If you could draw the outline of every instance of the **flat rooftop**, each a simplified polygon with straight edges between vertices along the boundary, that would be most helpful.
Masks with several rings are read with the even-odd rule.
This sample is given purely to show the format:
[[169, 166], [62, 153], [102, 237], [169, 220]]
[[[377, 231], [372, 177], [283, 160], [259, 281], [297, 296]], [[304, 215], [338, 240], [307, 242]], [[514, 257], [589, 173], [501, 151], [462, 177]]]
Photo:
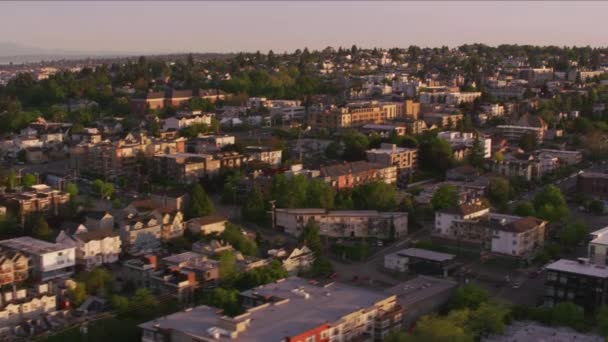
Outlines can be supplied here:
[[[246, 314], [235, 317], [237, 321], [250, 320], [249, 326], [234, 339], [222, 333], [215, 341], [281, 341], [286, 337], [294, 336], [325, 324], [337, 321], [344, 316], [353, 312], [371, 307], [377, 303], [390, 297], [392, 295], [344, 284], [333, 283], [323, 286], [312, 284], [307, 280], [296, 277], [291, 277], [284, 280], [258, 287], [241, 293], [246, 297], [267, 298], [272, 302], [249, 310]], [[178, 330], [198, 338], [212, 338], [210, 331], [218, 328], [221, 315], [216, 309], [205, 306], [200, 306], [188, 311], [183, 311], [158, 319], [144, 323], [139, 326], [145, 329], [169, 329]]]
[[608, 226], [590, 233], [590, 235], [592, 238], [591, 244], [595, 244], [608, 245]]
[[565, 327], [549, 327], [541, 325], [535, 322], [516, 322], [507, 326], [503, 334], [495, 336], [490, 336], [481, 340], [483, 342], [525, 342], [529, 341], [540, 342], [602, 342], [606, 340], [598, 335], [580, 333]]
[[561, 259], [557, 261], [546, 266], [546, 269], [550, 271], [555, 271], [564, 272], [583, 275], [601, 278], [608, 278], [608, 267], [604, 266], [591, 264], [587, 263], [581, 263], [576, 260]]
[[0, 247], [3, 247], [24, 252], [24, 253], [35, 254], [39, 255], [63, 250], [73, 248], [62, 244], [52, 243], [46, 241], [40, 240], [25, 236], [26, 237], [21, 237], [5, 240], [0, 241]]
[[402, 306], [406, 308], [433, 297], [457, 287], [458, 283], [451, 280], [427, 276], [419, 276], [413, 279], [397, 285], [385, 290], [385, 293], [397, 296], [397, 302]]
[[451, 254], [443, 253], [430, 250], [415, 248], [408, 248], [392, 253], [401, 256], [418, 258], [441, 262], [452, 260], [457, 256]]

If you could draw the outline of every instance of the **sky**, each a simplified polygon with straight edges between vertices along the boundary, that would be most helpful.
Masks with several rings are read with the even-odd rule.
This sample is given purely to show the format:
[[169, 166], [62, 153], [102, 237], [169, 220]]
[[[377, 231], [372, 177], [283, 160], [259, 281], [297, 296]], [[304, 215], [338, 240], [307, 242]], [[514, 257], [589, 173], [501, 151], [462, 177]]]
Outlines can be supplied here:
[[271, 49], [275, 52], [292, 51], [298, 48], [321, 49], [327, 46], [393, 47], [414, 45], [435, 47], [445, 45], [452, 46], [477, 42], [493, 45], [508, 43], [547, 45], [577, 45], [608, 46], [607, 2], [518, 1], [504, 2], [480, 1], [463, 2], [365, 1], [314, 1], [298, 2], [285, 0], [264, 2], [252, 1], [229, 1], [219, 2], [203, 1], [179, 2], [175, 1], [137, 2], [109, 1], [104, 2], [72, 1], [63, 2], [45, 1], [0, 2], [0, 43], [13, 43], [45, 49], [100, 52], [150, 53], [267, 51]]

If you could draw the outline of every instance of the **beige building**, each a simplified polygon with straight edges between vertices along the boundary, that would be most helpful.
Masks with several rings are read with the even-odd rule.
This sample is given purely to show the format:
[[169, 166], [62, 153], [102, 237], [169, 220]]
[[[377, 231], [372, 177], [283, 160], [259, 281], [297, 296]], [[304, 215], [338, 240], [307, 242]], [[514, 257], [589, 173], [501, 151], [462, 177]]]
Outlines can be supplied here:
[[159, 177], [172, 180], [179, 183], [189, 183], [196, 182], [203, 177], [216, 175], [220, 169], [220, 161], [213, 159], [213, 155], [186, 153], [176, 153], [172, 154], [158, 155], [154, 157], [154, 173]]
[[388, 120], [394, 119], [398, 117], [397, 105], [393, 103], [380, 103], [375, 100], [370, 102], [355, 102], [347, 104], [345, 107], [334, 107], [321, 111], [313, 111], [310, 115], [309, 123], [312, 128], [323, 128], [331, 130], [335, 130], [343, 128], [358, 127], [367, 124], [381, 124]]
[[405, 174], [410, 174], [417, 169], [417, 149], [407, 148], [401, 148], [394, 144], [382, 143], [380, 148], [366, 151], [367, 158], [369, 162], [380, 164], [387, 166], [395, 166], [397, 169], [400, 175]]
[[341, 210], [330, 211], [323, 209], [309, 208], [311, 209], [275, 209], [276, 227], [285, 231], [286, 233], [297, 237], [301, 235], [305, 226], [310, 220], [314, 220], [319, 226], [321, 235], [334, 238], [343, 238], [347, 237], [358, 238], [362, 238], [373, 237], [381, 239], [388, 239], [401, 237], [407, 235], [408, 223], [408, 215], [404, 212], [380, 212], [372, 210], [363, 210], [359, 211]]
[[282, 161], [282, 150], [278, 149], [273, 149], [269, 147], [261, 146], [247, 146], [245, 149], [245, 154], [249, 155], [249, 160], [255, 160], [263, 162], [268, 164], [272, 166], [280, 166]]
[[76, 251], [76, 264], [83, 266], [85, 269], [89, 269], [106, 264], [114, 263], [118, 261], [121, 250], [121, 240], [117, 233], [110, 229], [105, 229], [89, 230], [85, 225], [78, 225], [74, 227], [62, 230], [56, 239], [56, 242], [68, 246], [75, 247]]
[[0, 286], [17, 284], [27, 279], [29, 270], [29, 260], [27, 256], [19, 252], [7, 250], [0, 250]]
[[187, 227], [192, 233], [205, 235], [214, 234], [221, 234], [225, 230], [225, 226], [228, 221], [224, 217], [213, 215], [208, 216], [196, 218], [190, 220], [186, 222]]
[[14, 291], [7, 291], [0, 294], [0, 329], [8, 328], [30, 320], [40, 319], [49, 314], [56, 311], [57, 305], [56, 296], [48, 293], [48, 284], [40, 284], [36, 292], [28, 293], [25, 289]]

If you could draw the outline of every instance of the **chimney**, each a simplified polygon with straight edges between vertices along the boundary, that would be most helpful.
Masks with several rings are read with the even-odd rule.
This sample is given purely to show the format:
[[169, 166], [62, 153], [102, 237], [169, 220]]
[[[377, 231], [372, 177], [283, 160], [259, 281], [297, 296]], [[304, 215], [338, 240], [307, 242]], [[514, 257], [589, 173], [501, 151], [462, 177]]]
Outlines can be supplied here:
[[146, 258], [151, 265], [152, 265], [154, 269], [156, 269], [158, 264], [157, 260], [157, 256], [155, 255], [147, 255]]

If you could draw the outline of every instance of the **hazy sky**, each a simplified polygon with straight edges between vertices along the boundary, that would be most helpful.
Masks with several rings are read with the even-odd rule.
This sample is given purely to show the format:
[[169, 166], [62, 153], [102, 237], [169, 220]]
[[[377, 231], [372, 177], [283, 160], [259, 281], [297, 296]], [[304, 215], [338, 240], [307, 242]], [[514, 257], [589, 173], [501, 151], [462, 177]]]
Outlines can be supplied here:
[[48, 49], [63, 49], [85, 51], [162, 52], [210, 52], [272, 50], [279, 52], [305, 47], [315, 48], [357, 45], [367, 47], [386, 47], [415, 45], [426, 46], [456, 45], [477, 42], [495, 45], [503, 43], [608, 46], [608, 2], [522, 2], [492, 2], [488, 1], [460, 2], [451, 1], [445, 2], [379, 2], [317, 1], [301, 2], [285, 1], [259, 2], [253, 1], [231, 2], [121, 2], [117, 1], [99, 2], [78, 1], [62, 2], [10, 2], [0, 1], [0, 42], [11, 42]]

